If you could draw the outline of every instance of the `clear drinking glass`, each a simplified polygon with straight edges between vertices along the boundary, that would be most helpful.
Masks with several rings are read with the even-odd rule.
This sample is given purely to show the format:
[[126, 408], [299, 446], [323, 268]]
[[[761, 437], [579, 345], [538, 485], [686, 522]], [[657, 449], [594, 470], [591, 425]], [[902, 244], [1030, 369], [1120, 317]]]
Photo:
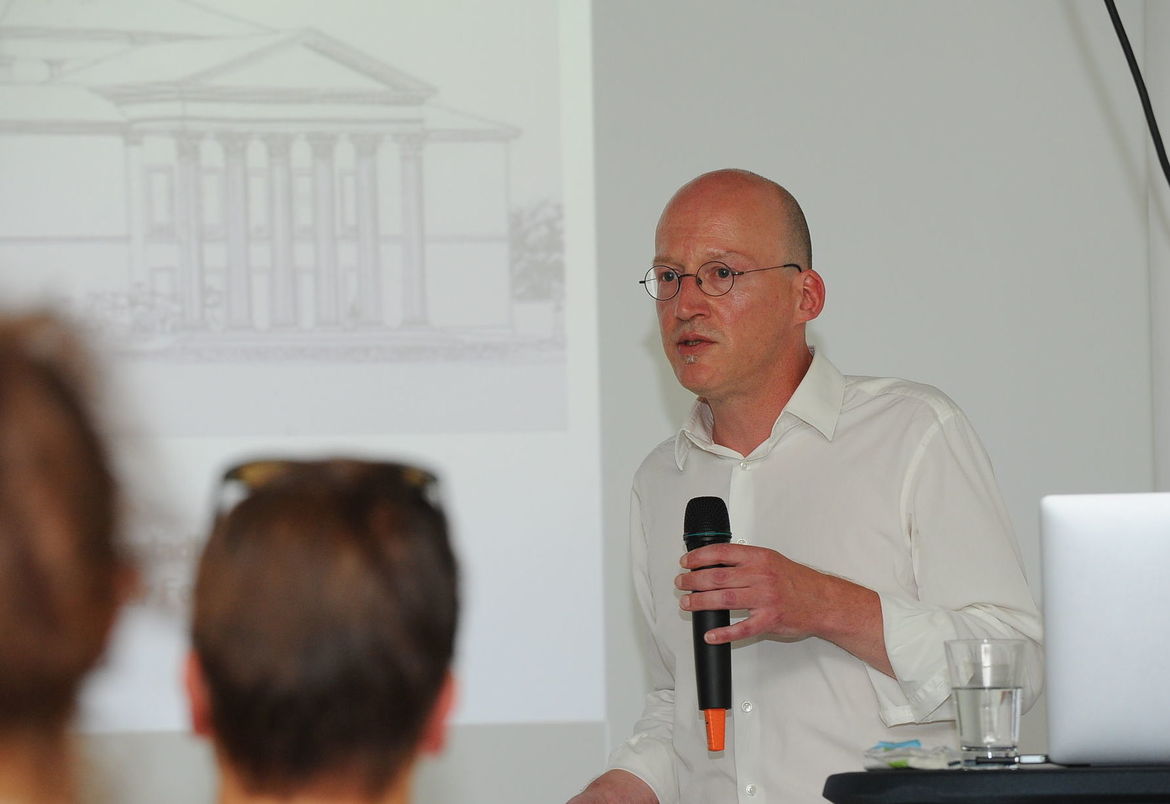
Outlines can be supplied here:
[[964, 768], [1016, 768], [1019, 756], [1019, 732], [1023, 679], [1023, 664], [1026, 641], [1014, 639], [966, 639], [946, 642], [946, 652], [955, 708], [959, 743]]

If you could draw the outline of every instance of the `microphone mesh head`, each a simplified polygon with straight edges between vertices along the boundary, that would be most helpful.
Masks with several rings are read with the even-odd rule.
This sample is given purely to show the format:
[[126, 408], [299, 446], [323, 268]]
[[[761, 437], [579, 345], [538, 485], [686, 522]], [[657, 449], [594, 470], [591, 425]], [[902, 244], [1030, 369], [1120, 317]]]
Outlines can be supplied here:
[[700, 533], [713, 532], [730, 533], [729, 516], [725, 502], [721, 498], [712, 496], [693, 497], [687, 504], [684, 519], [684, 533]]

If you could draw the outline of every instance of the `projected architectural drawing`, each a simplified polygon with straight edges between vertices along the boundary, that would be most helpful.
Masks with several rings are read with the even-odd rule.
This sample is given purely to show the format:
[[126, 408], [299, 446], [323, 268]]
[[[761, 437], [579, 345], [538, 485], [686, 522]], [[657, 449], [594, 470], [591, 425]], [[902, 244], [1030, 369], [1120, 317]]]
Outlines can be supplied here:
[[[173, 367], [183, 364], [250, 363], [262, 367], [292, 360], [335, 364], [381, 362], [563, 363], [561, 220], [557, 197], [514, 199], [511, 148], [525, 136], [520, 127], [442, 105], [442, 88], [337, 36], [309, 27], [280, 28], [245, 19], [249, 3], [232, 4], [230, 14], [187, 0], [55, 0], [12, 0], [0, 8], [0, 274], [8, 299], [52, 297], [85, 314], [125, 357]], [[215, 432], [217, 424], [174, 421], [163, 429]], [[480, 81], [491, 77], [468, 73], [451, 80]]]

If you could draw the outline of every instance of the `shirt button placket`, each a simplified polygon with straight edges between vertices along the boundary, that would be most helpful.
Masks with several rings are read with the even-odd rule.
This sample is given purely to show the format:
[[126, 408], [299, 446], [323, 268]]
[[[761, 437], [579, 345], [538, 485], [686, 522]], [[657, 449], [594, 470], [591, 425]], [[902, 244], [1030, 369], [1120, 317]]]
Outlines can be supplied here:
[[[754, 510], [754, 491], [753, 464], [751, 460], [743, 459], [734, 464], [730, 480], [730, 493], [729, 506], [747, 512]], [[753, 534], [749, 532], [735, 532], [732, 540], [736, 544], [745, 544], [751, 542]], [[750, 532], [750, 517], [745, 520], [733, 524], [733, 528], [743, 528], [747, 526]]]
[[[767, 798], [757, 780], [762, 778], [762, 759], [760, 755], [761, 736], [759, 718], [753, 713], [758, 688], [756, 675], [758, 670], [754, 659], [747, 659], [733, 669], [733, 691], [742, 696], [738, 702], [739, 716], [734, 718], [735, 760], [739, 780], [736, 798], [739, 804], [763, 804]], [[758, 468], [751, 460], [742, 459], [731, 464], [729, 508], [739, 515], [732, 518], [733, 541], [738, 544], [759, 544], [754, 531], [755, 483], [760, 480]]]

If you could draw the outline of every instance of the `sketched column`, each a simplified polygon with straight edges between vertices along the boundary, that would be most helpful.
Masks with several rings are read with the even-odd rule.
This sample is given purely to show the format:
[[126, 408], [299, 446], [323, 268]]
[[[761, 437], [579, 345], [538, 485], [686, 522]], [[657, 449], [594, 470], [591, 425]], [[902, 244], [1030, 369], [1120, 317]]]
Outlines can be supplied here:
[[144, 215], [146, 202], [144, 191], [142, 160], [143, 139], [141, 134], [134, 132], [128, 132], [124, 135], [126, 218], [128, 241], [128, 259], [131, 283], [145, 283], [148, 278], [146, 274], [146, 244]]
[[270, 215], [271, 230], [270, 235], [271, 260], [270, 273], [270, 320], [274, 326], [287, 327], [295, 325], [297, 317], [297, 298], [298, 292], [293, 253], [292, 177], [290, 154], [291, 146], [289, 135], [267, 135], [264, 139], [268, 151]]
[[227, 133], [219, 135], [219, 141], [223, 149], [225, 169], [225, 215], [227, 250], [226, 257], [226, 305], [228, 326], [235, 329], [252, 328], [251, 282], [247, 156], [248, 138], [245, 134]]
[[368, 324], [382, 324], [380, 244], [377, 168], [377, 153], [382, 137], [376, 134], [356, 134], [351, 137], [355, 153], [355, 180], [358, 245], [357, 299], [360, 322]]
[[335, 216], [335, 168], [334, 161], [337, 136], [316, 134], [307, 137], [312, 152], [313, 168], [314, 223], [316, 266], [316, 322], [326, 325], [336, 325], [341, 316], [341, 300], [338, 269], [338, 252]]
[[422, 152], [426, 137], [425, 132], [418, 131], [394, 135], [394, 139], [399, 149], [401, 168], [401, 192], [402, 196], [403, 324], [407, 326], [424, 326], [428, 324], [425, 277], [425, 245], [424, 190]]
[[204, 321], [202, 222], [200, 136], [189, 132], [180, 132], [174, 137], [178, 162], [177, 179], [177, 207], [175, 219], [175, 232], [178, 248], [178, 294], [183, 324], [198, 328]]

